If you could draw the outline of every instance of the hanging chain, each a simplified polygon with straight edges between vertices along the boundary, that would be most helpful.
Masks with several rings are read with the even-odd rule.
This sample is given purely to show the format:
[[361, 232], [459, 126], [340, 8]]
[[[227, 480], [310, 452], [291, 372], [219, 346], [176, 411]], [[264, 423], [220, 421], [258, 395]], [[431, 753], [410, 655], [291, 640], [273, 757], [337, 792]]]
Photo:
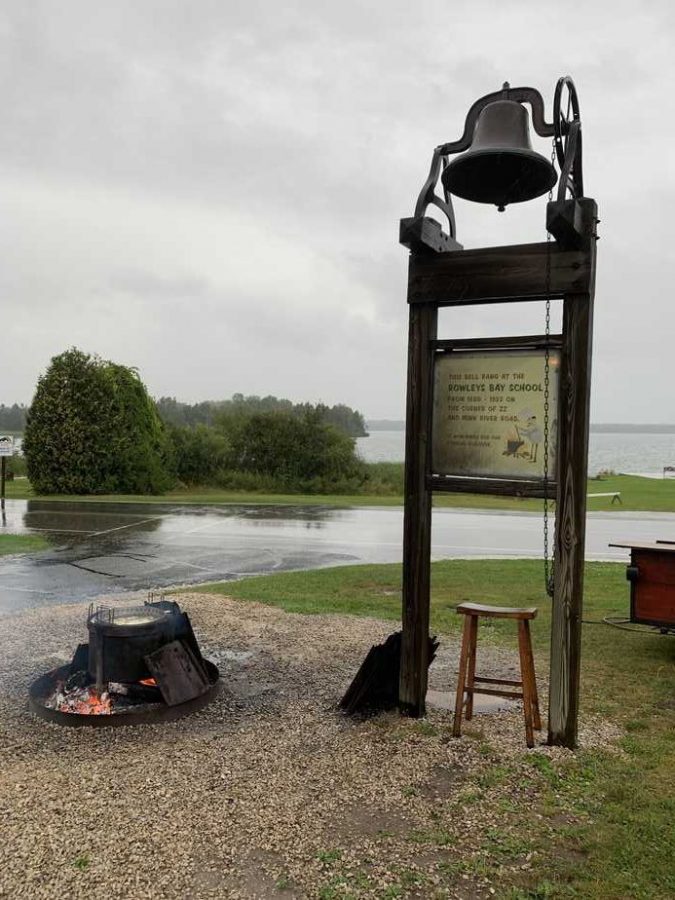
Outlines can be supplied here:
[[[550, 422], [550, 357], [551, 283], [551, 233], [547, 230], [546, 234], [547, 244], [545, 278], [545, 334], [544, 385], [544, 461], [544, 503], [543, 512], [544, 572], [546, 594], [552, 599], [554, 592], [554, 557], [549, 555], [549, 452], [550, 442], [549, 438]], [[555, 166], [556, 152], [554, 139], [552, 143], [551, 163]], [[548, 203], [552, 202], [553, 194], [552, 186], [548, 195]]]

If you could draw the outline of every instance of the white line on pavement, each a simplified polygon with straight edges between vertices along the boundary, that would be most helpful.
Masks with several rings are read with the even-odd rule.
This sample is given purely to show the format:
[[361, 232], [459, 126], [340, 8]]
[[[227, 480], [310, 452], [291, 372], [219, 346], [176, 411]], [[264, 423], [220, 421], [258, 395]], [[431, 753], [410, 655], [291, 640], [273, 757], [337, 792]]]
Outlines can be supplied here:
[[137, 527], [150, 522], [165, 518], [162, 514], [158, 516], [155, 516], [136, 522], [96, 532], [91, 532], [91, 536], [94, 537], [108, 534], [130, 528]]

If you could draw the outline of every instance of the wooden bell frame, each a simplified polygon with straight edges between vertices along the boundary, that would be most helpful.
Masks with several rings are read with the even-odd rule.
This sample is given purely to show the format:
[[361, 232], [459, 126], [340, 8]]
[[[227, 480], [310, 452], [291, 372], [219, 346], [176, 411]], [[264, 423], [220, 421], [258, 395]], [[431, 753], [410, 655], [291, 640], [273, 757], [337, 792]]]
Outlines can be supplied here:
[[[556, 86], [553, 125], [544, 122], [541, 95], [532, 88], [509, 88], [481, 99], [470, 110], [462, 140], [437, 148], [413, 217], [401, 220], [401, 242], [410, 249], [407, 296], [409, 319], [406, 427], [402, 637], [399, 706], [406, 715], [424, 716], [428, 669], [432, 493], [442, 489], [523, 495], [523, 484], [502, 483], [497, 490], [490, 480], [454, 478], [446, 489], [431, 469], [431, 443], [434, 359], [437, 345], [438, 309], [446, 307], [560, 299], [563, 305], [562, 334], [554, 336], [561, 355], [557, 409], [551, 415], [558, 420], [554, 556], [556, 561], [552, 615], [548, 743], [573, 748], [577, 741], [591, 371], [593, 311], [596, 264], [597, 208], [595, 201], [582, 196], [580, 118], [572, 79], [565, 77]], [[452, 148], [465, 145], [471, 119], [491, 100], [508, 90], [507, 98], [532, 103], [535, 129], [554, 137], [561, 170], [557, 199], [547, 204], [546, 227], [555, 240], [548, 242], [465, 250], [457, 242], [450, 198], [435, 195], [435, 185]], [[439, 223], [423, 214], [432, 203], [448, 216], [449, 234], [443, 232]], [[527, 495], [542, 496], [541, 485], [534, 484]], [[566, 114], [561, 111], [564, 92], [568, 98]]]

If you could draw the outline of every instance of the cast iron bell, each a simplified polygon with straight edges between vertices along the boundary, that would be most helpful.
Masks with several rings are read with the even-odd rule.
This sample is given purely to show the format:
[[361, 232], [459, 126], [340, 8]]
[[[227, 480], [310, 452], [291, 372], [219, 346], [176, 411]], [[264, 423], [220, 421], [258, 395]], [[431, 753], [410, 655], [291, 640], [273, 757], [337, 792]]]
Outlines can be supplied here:
[[508, 100], [499, 100], [488, 104], [479, 114], [470, 148], [451, 162], [442, 174], [442, 182], [448, 191], [457, 196], [474, 202], [495, 204], [502, 210], [507, 204], [527, 201], [547, 193], [558, 179], [552, 163], [532, 149], [529, 133], [528, 111], [520, 103]]

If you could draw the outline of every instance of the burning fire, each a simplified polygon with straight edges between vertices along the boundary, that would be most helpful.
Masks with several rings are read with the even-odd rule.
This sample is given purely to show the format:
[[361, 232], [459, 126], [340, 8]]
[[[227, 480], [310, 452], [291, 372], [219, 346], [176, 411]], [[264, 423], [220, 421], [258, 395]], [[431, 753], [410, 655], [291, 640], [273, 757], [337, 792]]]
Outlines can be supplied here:
[[[128, 686], [123, 684], [110, 683], [107, 690], [97, 692], [95, 685], [71, 685], [67, 682], [59, 682], [52, 696], [46, 701], [45, 705], [60, 712], [71, 713], [81, 715], [109, 715], [114, 713], [114, 697], [120, 696], [125, 697], [128, 693]], [[153, 677], [139, 680], [138, 684], [148, 687], [157, 687], [157, 682]]]
[[105, 691], [99, 694], [94, 687], [85, 687], [66, 690], [62, 683], [57, 689], [48, 705], [61, 712], [83, 715], [109, 715], [113, 712], [109, 694]]
[[93, 689], [87, 689], [83, 698], [68, 698], [58, 707], [60, 711], [67, 712], [72, 712], [85, 715], [109, 715], [112, 711], [109, 694], [103, 691], [100, 695]]

